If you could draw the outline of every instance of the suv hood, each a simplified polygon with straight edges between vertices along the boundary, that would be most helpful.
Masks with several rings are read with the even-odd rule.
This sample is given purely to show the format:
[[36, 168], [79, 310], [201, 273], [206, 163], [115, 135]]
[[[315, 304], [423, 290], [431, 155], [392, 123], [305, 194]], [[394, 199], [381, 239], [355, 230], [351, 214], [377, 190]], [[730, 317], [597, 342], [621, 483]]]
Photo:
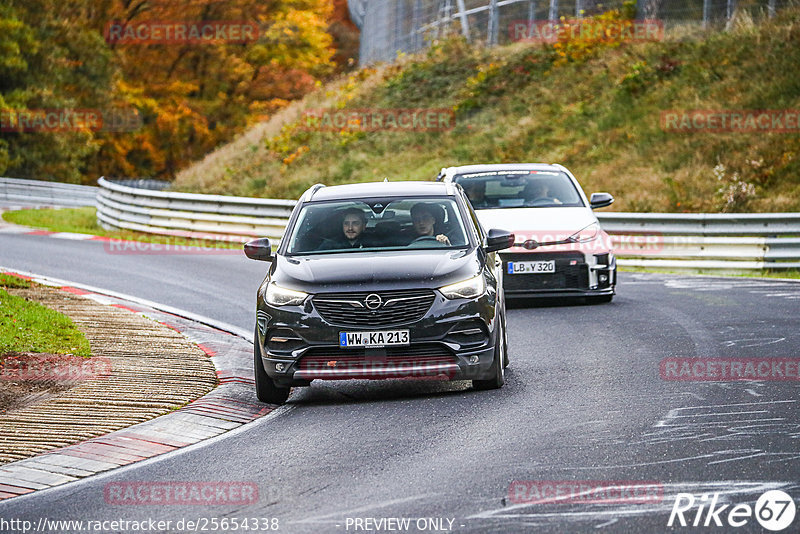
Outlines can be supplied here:
[[464, 250], [423, 250], [412, 250], [369, 252], [348, 252], [333, 254], [287, 257], [277, 256], [277, 275], [272, 279], [278, 284], [288, 288], [305, 291], [309, 293], [390, 289], [436, 288], [475, 276], [481, 269], [478, 249]]

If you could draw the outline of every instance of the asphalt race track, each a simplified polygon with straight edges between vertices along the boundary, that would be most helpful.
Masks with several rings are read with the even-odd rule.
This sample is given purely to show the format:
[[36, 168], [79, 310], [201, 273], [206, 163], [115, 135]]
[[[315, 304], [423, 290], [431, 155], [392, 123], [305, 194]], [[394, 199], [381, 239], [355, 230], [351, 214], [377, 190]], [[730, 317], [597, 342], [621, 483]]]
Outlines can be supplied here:
[[[741, 528], [708, 526], [692, 526], [703, 493], [729, 506], [719, 516], [724, 523], [735, 504], [754, 504], [766, 490], [783, 490], [800, 504], [800, 381], [667, 381], [660, 377], [660, 363], [666, 358], [797, 358], [800, 345], [800, 282], [621, 273], [617, 296], [612, 304], [542, 307], [515, 303], [508, 312], [510, 359], [506, 386], [499, 391], [473, 392], [467, 382], [355, 381], [318, 383], [293, 392], [285, 409], [215, 439], [79, 482], [0, 502], [0, 518], [25, 520], [142, 521], [171, 521], [165, 532], [203, 531], [177, 527], [180, 520], [275, 518], [278, 532], [404, 531], [409, 532], [664, 532], [678, 493], [692, 493], [699, 503], [685, 514], [689, 527], [673, 527], [676, 532], [762, 532], [754, 516]], [[43, 236], [0, 234], [0, 265], [87, 284], [159, 302], [253, 330], [254, 298], [266, 267], [239, 254], [111, 254], [102, 242], [55, 239]], [[257, 484], [259, 497], [254, 505], [108, 505], [103, 492], [108, 483], [135, 481], [243, 481]], [[646, 483], [658, 488], [658, 498], [641, 503], [628, 500], [533, 503], [531, 498], [508, 491], [515, 481], [577, 481]], [[408, 528], [391, 530], [390, 518], [409, 518]], [[800, 516], [784, 532], [799, 532]]]

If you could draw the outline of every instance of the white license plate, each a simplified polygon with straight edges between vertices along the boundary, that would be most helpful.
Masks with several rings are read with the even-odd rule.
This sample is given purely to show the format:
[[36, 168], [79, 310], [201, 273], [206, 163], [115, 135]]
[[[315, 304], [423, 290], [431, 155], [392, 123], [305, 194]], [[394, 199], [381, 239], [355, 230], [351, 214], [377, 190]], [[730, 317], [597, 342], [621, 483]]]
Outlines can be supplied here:
[[507, 270], [508, 274], [536, 274], [555, 273], [555, 260], [550, 260], [548, 261], [520, 261], [508, 262]]
[[397, 345], [408, 345], [410, 338], [409, 330], [389, 330], [385, 331], [339, 332], [339, 345], [341, 348], [362, 347], [379, 347]]

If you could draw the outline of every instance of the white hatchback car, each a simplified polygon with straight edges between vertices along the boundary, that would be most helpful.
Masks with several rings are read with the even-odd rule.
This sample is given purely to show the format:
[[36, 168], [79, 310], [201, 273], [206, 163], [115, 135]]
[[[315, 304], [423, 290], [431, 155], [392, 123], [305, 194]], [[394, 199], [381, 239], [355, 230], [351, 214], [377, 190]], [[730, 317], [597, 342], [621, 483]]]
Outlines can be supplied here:
[[483, 228], [504, 228], [515, 233], [516, 245], [500, 254], [503, 262], [505, 294], [509, 297], [584, 297], [593, 302], [610, 302], [616, 292], [616, 262], [609, 236], [601, 228], [592, 210], [610, 205], [614, 199], [609, 193], [595, 193], [588, 199], [574, 176], [560, 164], [486, 164], [443, 168], [436, 180], [460, 184], [470, 199]]

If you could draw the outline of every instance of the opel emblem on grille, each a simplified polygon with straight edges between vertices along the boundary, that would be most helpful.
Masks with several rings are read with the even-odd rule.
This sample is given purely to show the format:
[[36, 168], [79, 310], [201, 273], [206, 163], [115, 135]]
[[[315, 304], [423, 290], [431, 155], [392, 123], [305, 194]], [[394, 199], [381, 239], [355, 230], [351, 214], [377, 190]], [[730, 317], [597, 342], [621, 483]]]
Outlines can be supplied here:
[[377, 294], [372, 293], [368, 295], [365, 299], [365, 304], [367, 308], [371, 310], [375, 310], [382, 305], [382, 298]]

